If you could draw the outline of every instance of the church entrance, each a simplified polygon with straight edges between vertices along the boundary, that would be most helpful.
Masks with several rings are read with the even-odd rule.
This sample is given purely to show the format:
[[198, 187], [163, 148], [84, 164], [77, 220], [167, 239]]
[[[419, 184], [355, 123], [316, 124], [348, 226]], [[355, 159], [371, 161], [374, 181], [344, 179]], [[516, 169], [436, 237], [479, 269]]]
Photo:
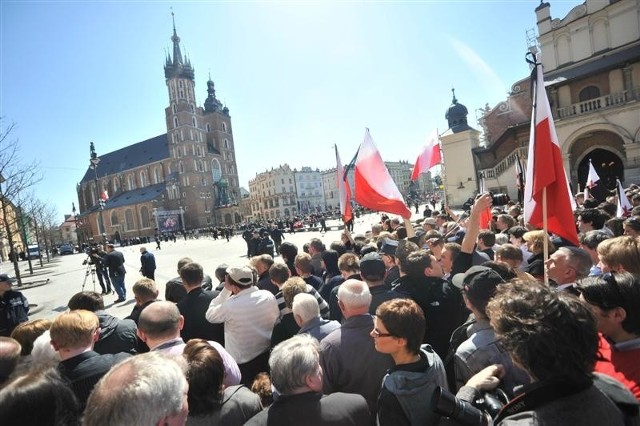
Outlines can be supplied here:
[[600, 182], [609, 190], [614, 190], [616, 187], [616, 179], [624, 180], [624, 169], [622, 161], [615, 153], [601, 148], [596, 148], [586, 154], [578, 166], [578, 181], [580, 186], [579, 190], [583, 190], [587, 179], [589, 168], [589, 161], [590, 159], [597, 174], [600, 178]]

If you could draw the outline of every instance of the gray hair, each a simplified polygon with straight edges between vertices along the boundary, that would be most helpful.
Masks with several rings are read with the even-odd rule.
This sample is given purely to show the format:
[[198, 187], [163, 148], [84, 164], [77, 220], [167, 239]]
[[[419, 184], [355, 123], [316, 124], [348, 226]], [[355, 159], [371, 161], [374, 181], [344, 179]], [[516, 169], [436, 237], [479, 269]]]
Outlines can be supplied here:
[[582, 249], [576, 247], [566, 246], [559, 249], [561, 251], [566, 255], [568, 263], [575, 269], [576, 275], [576, 280], [581, 279], [587, 277], [593, 264], [592, 260], [588, 252]]
[[60, 361], [59, 353], [55, 350], [51, 344], [51, 340], [49, 330], [46, 330], [34, 340], [31, 356], [32, 364], [40, 366], [55, 367]]
[[339, 286], [338, 293], [338, 299], [342, 302], [345, 307], [353, 309], [356, 308], [368, 308], [371, 302], [372, 298], [368, 285], [362, 281], [354, 279], [348, 279]]
[[496, 243], [496, 245], [503, 245], [509, 243], [509, 236], [506, 234], [500, 233], [495, 235]]
[[320, 367], [319, 362], [319, 344], [316, 339], [306, 334], [292, 336], [293, 337], [275, 346], [269, 358], [269, 363], [271, 370], [271, 379], [272, 383], [279, 392], [285, 395], [290, 394], [301, 388], [306, 386], [306, 378], [316, 373]]
[[320, 316], [319, 304], [315, 297], [309, 294], [301, 293], [294, 296], [293, 300], [292, 309], [294, 315], [299, 315], [303, 323], [306, 323], [312, 319], [316, 318]]
[[154, 426], [164, 417], [177, 414], [182, 411], [188, 385], [183, 372], [183, 365], [179, 364], [181, 358], [164, 356], [156, 352], [150, 352], [126, 359], [115, 366], [97, 383], [88, 400], [83, 420], [83, 426], [102, 426], [116, 425], [125, 426]]

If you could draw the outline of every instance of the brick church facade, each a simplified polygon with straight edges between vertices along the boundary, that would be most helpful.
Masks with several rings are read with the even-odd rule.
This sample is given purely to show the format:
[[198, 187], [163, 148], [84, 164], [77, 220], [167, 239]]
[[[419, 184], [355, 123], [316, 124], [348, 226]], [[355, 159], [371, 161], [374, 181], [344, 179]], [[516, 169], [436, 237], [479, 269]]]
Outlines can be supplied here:
[[173, 232], [215, 226], [229, 226], [242, 222], [244, 218], [238, 205], [240, 194], [234, 142], [229, 109], [217, 99], [213, 81], [207, 81], [207, 97], [202, 107], [196, 105], [194, 70], [188, 58], [182, 55], [178, 36], [174, 25], [172, 39], [173, 52], [167, 56], [164, 68], [170, 104], [165, 109], [167, 132], [98, 157], [92, 142], [91, 147], [91, 164], [77, 188], [80, 211], [79, 228], [81, 243], [92, 239], [100, 242], [104, 238], [117, 241], [131, 238], [152, 236], [157, 232]]

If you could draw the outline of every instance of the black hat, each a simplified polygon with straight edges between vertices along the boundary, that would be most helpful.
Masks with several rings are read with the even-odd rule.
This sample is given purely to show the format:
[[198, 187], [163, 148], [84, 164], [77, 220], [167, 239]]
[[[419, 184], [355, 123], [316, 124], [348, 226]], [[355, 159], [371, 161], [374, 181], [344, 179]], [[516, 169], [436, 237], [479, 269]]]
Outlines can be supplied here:
[[380, 251], [381, 254], [385, 254], [393, 256], [395, 256], [398, 245], [398, 241], [389, 239], [385, 239], [381, 248]]
[[360, 261], [360, 274], [363, 279], [368, 279], [372, 281], [376, 281], [381, 280], [384, 278], [386, 270], [384, 263], [380, 255], [374, 251], [363, 256]]
[[488, 300], [494, 295], [497, 286], [505, 282], [499, 274], [493, 269], [483, 266], [474, 266], [468, 269], [466, 273], [461, 273], [457, 274], [453, 277], [452, 282], [456, 287], [460, 289], [465, 293], [477, 300]]

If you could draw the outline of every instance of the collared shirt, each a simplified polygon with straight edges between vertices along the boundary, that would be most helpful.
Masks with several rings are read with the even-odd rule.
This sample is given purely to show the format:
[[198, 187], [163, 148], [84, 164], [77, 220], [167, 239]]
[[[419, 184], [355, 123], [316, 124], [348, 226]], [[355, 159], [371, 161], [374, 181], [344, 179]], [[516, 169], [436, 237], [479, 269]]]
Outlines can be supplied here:
[[266, 351], [270, 346], [272, 330], [279, 316], [278, 304], [273, 294], [265, 290], [261, 290], [256, 287], [251, 287], [234, 295], [226, 288], [215, 298], [211, 302], [205, 316], [210, 323], [225, 323], [225, 347], [238, 364], [244, 364]]
[[[238, 365], [231, 355], [217, 342], [213, 341], [207, 341], [211, 346], [217, 350], [223, 362], [225, 370], [223, 384], [226, 386], [234, 386], [240, 384], [241, 374]], [[156, 351], [169, 356], [181, 356], [186, 345], [181, 337], [176, 337], [176, 338], [166, 341], [150, 349], [150, 351]]]

